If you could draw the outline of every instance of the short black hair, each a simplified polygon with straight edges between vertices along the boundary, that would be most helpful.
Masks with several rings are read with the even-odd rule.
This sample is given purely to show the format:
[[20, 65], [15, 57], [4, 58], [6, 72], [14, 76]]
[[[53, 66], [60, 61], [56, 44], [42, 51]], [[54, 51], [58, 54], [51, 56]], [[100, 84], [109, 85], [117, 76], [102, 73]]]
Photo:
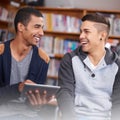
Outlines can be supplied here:
[[29, 22], [31, 18], [31, 14], [32, 15], [39, 17], [43, 17], [42, 13], [38, 10], [32, 7], [22, 7], [24, 8], [20, 8], [17, 12], [14, 20], [15, 31], [17, 32], [17, 26], [20, 21], [23, 25], [25, 25], [26, 26]]
[[84, 16], [83, 17], [81, 20], [83, 21], [81, 22], [87, 21], [85, 20], [99, 23], [102, 23], [108, 26], [108, 31], [110, 28], [110, 23], [108, 19], [103, 15], [100, 13], [94, 13], [92, 14], [87, 14]]

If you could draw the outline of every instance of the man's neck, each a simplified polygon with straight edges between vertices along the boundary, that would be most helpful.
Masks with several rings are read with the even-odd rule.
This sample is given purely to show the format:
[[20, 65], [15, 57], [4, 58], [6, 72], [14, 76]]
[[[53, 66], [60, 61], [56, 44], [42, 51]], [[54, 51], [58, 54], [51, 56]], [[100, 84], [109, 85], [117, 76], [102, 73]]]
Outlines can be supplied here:
[[88, 56], [92, 64], [95, 66], [100, 62], [103, 57], [104, 56], [105, 56], [106, 51], [104, 49], [101, 53], [101, 51], [99, 52], [95, 52], [91, 54], [88, 54]]
[[29, 53], [32, 48], [32, 46], [28, 46], [24, 44], [21, 42], [20, 42], [13, 40], [10, 45], [11, 51], [12, 56], [18, 61], [20, 61], [25, 58], [28, 53]]

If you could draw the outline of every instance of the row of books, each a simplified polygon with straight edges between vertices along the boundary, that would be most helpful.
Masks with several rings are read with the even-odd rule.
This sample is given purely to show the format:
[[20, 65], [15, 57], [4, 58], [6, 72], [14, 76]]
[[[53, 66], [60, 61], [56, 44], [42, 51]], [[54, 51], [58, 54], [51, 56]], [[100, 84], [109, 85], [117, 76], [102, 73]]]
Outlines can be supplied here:
[[0, 7], [0, 20], [7, 21], [8, 21], [8, 13], [9, 13], [7, 9], [1, 6]]
[[[79, 44], [79, 43], [80, 42], [67, 39], [64, 39], [57, 37], [48, 36], [44, 36], [41, 40], [39, 44], [39, 46], [43, 48], [50, 56], [53, 54], [64, 54], [68, 52], [70, 52], [77, 48]], [[48, 77], [46, 83], [47, 84], [53, 85], [57, 85], [58, 83], [57, 76], [58, 78], [58, 72], [60, 64], [61, 59], [60, 61], [60, 59], [56, 59], [53, 57], [52, 56], [49, 64], [49, 68], [48, 71], [47, 76], [50, 76], [55, 77], [55, 80], [54, 78], [50, 78]]]
[[[65, 39], [57, 37], [48, 36], [44, 36], [40, 41], [38, 47], [40, 47], [44, 49], [50, 56], [54, 56], [56, 54], [62, 54], [62, 55], [68, 52], [70, 52], [76, 49], [79, 45], [79, 41], [77, 41], [69, 39]], [[118, 39], [108, 39], [106, 45], [106, 47], [110, 48], [116, 46], [118, 46], [116, 45], [120, 42], [119, 41]]]
[[39, 46], [45, 50], [48, 54], [64, 54], [68, 52], [70, 52], [74, 50], [79, 46], [79, 42], [74, 40], [59, 38], [60, 37], [45, 36], [40, 40]]
[[[43, 13], [43, 15], [45, 19], [44, 18], [45, 22], [45, 28], [43, 29], [47, 30], [52, 31], [69, 32], [75, 32], [75, 33], [79, 32], [81, 23], [81, 19], [80, 19], [76, 17], [60, 14], [47, 13]], [[120, 17], [115, 14], [110, 14], [100, 13], [102, 14], [109, 19], [111, 27], [110, 30], [110, 35], [114, 35], [119, 36], [120, 34]], [[9, 11], [5, 8], [1, 6], [0, 7], [0, 20], [7, 21], [11, 24], [13, 23], [13, 21], [15, 14], [13, 12]]]
[[81, 23], [81, 19], [74, 17], [66, 15], [58, 14], [44, 13], [43, 13], [45, 20], [45, 30], [55, 31], [66, 32], [79, 32], [80, 27]]
[[115, 35], [119, 36], [120, 34], [120, 18], [116, 18], [115, 20], [114, 18], [114, 24], [113, 28], [114, 26], [113, 31], [113, 35]]
[[5, 8], [1, 6], [0, 7], [0, 20], [9, 22], [13, 23], [14, 18], [15, 16], [14, 12], [10, 11], [9, 11]]
[[[79, 18], [66, 15], [58, 14], [46, 13], [42, 14], [44, 15], [45, 21], [45, 30], [53, 31], [66, 32], [75, 32], [75, 33], [79, 32], [81, 23], [81, 19], [79, 19]], [[101, 13], [102, 14], [109, 19], [111, 27], [110, 30], [110, 35], [114, 35], [119, 36], [120, 34], [120, 17], [117, 17], [119, 16], [113, 14], [109, 14]]]
[[3, 42], [14, 38], [15, 34], [11, 32], [9, 32], [9, 31], [4, 29], [0, 29], [0, 42]]
[[58, 59], [51, 58], [49, 66], [48, 73], [48, 74], [46, 75], [51, 76], [57, 77], [58, 76], [58, 72], [60, 64], [60, 60]]
[[102, 14], [107, 18], [109, 19], [110, 25], [110, 35], [120, 36], [120, 17], [115, 14], [110, 14], [100, 13]]
[[2, 42], [7, 40], [8, 32], [7, 30], [0, 29], [0, 42]]

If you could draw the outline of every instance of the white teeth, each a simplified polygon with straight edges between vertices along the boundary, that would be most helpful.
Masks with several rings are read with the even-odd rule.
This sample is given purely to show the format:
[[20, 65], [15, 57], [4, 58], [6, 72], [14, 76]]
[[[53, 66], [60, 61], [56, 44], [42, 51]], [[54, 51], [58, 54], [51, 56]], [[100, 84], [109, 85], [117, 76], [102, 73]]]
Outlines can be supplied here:
[[88, 42], [82, 42], [83, 44]]
[[35, 37], [36, 40], [40, 40], [40, 38], [39, 37]]
[[84, 41], [79, 43], [81, 43], [81, 46], [82, 44], [86, 44], [88, 43]]

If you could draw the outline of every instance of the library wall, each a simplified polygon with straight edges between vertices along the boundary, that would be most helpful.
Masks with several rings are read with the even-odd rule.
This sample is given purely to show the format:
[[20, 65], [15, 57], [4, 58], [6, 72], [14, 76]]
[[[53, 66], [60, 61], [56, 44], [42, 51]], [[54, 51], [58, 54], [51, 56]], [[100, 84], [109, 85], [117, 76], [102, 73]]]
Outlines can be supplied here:
[[13, 24], [14, 14], [15, 16], [14, 11], [11, 10], [11, 11], [7, 9], [8, 8], [4, 5], [0, 5], [0, 42], [7, 41], [5, 40], [11, 39], [15, 36], [14, 35], [13, 31], [9, 30], [13, 28]]
[[[116, 46], [120, 40], [120, 12], [118, 9], [117, 11], [111, 10], [101, 10], [95, 9], [95, 7], [90, 8], [92, 9], [81, 9], [84, 5], [81, 7], [80, 5], [80, 9], [76, 9], [73, 8], [69, 9], [68, 6], [71, 7], [73, 4], [74, 5], [79, 2], [80, 1], [74, 0], [75, 4], [74, 4], [72, 0], [68, 0], [68, 1], [64, 3], [64, 1], [58, 2], [58, 0], [56, 0], [56, 3], [54, 0], [50, 0], [51, 2], [51, 7], [53, 4], [53, 8], [50, 7], [49, 1], [46, 0], [47, 4], [49, 7], [40, 7], [36, 6], [36, 8], [42, 12], [44, 16], [45, 20], [45, 26], [44, 30], [45, 36], [43, 37], [38, 45], [39, 46], [43, 48], [49, 55], [51, 59], [48, 72], [48, 77], [47, 84], [50, 84], [57, 85], [58, 73], [58, 71], [61, 59], [65, 53], [73, 51], [78, 45], [79, 47], [79, 30], [81, 23], [81, 18], [84, 14], [89, 13], [99, 12], [105, 15], [110, 21], [111, 25], [110, 36], [109, 41], [112, 46]], [[0, 23], [1, 21], [0, 30], [0, 34], [1, 42], [4, 40], [10, 39], [10, 38], [14, 37], [14, 34], [9, 33], [8, 31], [6, 33], [6, 30], [10, 30], [10, 28], [12, 28], [11, 20], [12, 21], [14, 17], [13, 18], [14, 15], [10, 9], [9, 13], [8, 10], [1, 6], [0, 9], [1, 12], [0, 17]], [[58, 7], [59, 3], [61, 7], [59, 8], [58, 8], [54, 5], [57, 5]], [[11, 15], [6, 15], [5, 17], [5, 13], [8, 14], [8, 13]], [[13, 16], [11, 17], [8, 19], [9, 16]], [[112, 0], [109, 0], [109, 4], [110, 2]], [[5, 36], [10, 36], [6, 38]], [[2, 24], [5, 24], [3, 27]], [[103, 2], [105, 3], [107, 0]], [[85, 5], [87, 6], [86, 2]], [[13, 7], [12, 10], [14, 11]]]
[[45, 6], [52, 7], [68, 7], [79, 8], [98, 9], [113, 10], [120, 10], [120, 0], [65, 0], [67, 1], [63, 0], [45, 0]]
[[[111, 27], [109, 40], [108, 40], [106, 45], [107, 47], [111, 47], [112, 45], [112, 49], [115, 48], [118, 43], [120, 39], [120, 31], [119, 27], [120, 23], [120, 11], [98, 10], [88, 9], [90, 10], [84, 9], [78, 9], [70, 8], [72, 9], [64, 8], [51, 8], [47, 7], [49, 8], [37, 8], [43, 13], [45, 20], [45, 35], [40, 42], [40, 46], [48, 53], [51, 58], [51, 59], [48, 72], [48, 84], [51, 84], [56, 85], [57, 83], [58, 72], [61, 58], [62, 58], [65, 53], [73, 51], [73, 50], [79, 46], [79, 39], [78, 41], [79, 35], [79, 30], [81, 23], [81, 15], [82, 17], [84, 13], [91, 13], [98, 12], [102, 14], [110, 20]], [[72, 33], [72, 37], [71, 35]], [[67, 36], [64, 36], [65, 35]]]

